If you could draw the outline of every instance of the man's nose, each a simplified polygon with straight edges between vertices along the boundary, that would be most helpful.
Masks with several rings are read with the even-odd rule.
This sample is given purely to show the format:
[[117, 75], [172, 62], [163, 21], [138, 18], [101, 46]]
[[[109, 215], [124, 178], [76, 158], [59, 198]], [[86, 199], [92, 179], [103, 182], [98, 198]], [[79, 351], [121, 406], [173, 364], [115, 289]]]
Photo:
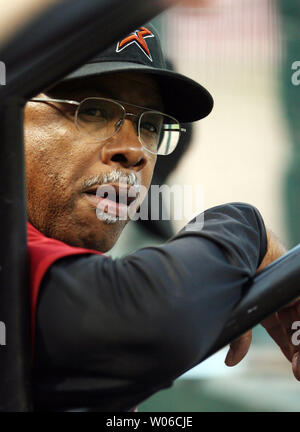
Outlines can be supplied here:
[[148, 160], [148, 156], [145, 150], [139, 141], [136, 129], [132, 121], [125, 119], [120, 130], [112, 137], [105, 142], [101, 149], [101, 158], [102, 162], [108, 165], [117, 167], [121, 166], [125, 168], [134, 168], [138, 170], [142, 169], [146, 164]]

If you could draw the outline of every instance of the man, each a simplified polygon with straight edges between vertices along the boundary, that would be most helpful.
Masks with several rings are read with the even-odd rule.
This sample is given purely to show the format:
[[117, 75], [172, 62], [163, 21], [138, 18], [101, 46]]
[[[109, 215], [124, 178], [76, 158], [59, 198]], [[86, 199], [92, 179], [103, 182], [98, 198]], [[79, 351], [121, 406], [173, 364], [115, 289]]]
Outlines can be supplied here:
[[[157, 33], [150, 25], [145, 25], [28, 103], [25, 113], [25, 130], [28, 214], [28, 241], [31, 269], [34, 393], [36, 410], [52, 410], [87, 409], [109, 411], [134, 409], [136, 405], [160, 389], [170, 386], [177, 377], [200, 362], [221, 333], [232, 310], [241, 298], [243, 286], [257, 271], [284, 253], [284, 249], [271, 233], [267, 234], [261, 215], [250, 205], [237, 203], [220, 206], [206, 211], [203, 228], [182, 231], [163, 246], [142, 249], [121, 259], [112, 260], [104, 255], [115, 243], [127, 222], [123, 217], [132, 209], [137, 212], [142, 200], [140, 190], [149, 188], [157, 154], [167, 155], [176, 144], [181, 131], [180, 122], [191, 122], [204, 117], [213, 109], [212, 97], [203, 87], [188, 78], [166, 69]], [[232, 344], [226, 361], [229, 366], [238, 363], [249, 349], [250, 333]], [[116, 193], [114, 199], [105, 199], [106, 186]], [[287, 344], [287, 338], [279, 336], [277, 341], [281, 347]], [[271, 334], [275, 327], [273, 321], [267, 329]], [[128, 192], [125, 201], [120, 199], [123, 191]]]

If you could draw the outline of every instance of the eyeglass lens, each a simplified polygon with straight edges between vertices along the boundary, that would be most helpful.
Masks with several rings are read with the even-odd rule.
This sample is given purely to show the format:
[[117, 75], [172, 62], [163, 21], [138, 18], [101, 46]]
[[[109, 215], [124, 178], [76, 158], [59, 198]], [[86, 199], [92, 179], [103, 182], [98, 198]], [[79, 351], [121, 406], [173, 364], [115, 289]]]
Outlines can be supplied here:
[[[76, 124], [79, 131], [85, 135], [92, 136], [101, 140], [108, 139], [118, 132], [122, 125], [126, 114], [125, 110], [119, 103], [104, 99], [98, 99], [88, 98], [81, 103], [77, 111]], [[139, 139], [143, 146], [151, 152], [166, 155], [171, 153], [175, 148], [180, 137], [180, 125], [176, 119], [158, 112], [152, 111], [146, 111], [139, 117], [138, 130]]]

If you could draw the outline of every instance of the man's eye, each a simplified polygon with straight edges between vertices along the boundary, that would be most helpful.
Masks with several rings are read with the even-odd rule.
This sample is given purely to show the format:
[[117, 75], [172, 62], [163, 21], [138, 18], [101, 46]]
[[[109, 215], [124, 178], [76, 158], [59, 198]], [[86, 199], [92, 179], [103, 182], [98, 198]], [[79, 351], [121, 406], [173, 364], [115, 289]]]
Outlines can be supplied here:
[[97, 108], [92, 108], [92, 107], [90, 108], [86, 108], [80, 112], [81, 115], [86, 116], [94, 117], [96, 118], [107, 119], [107, 115], [105, 111], [101, 109]]
[[153, 134], [158, 134], [158, 128], [152, 123], [148, 122], [144, 122], [141, 124], [141, 128]]

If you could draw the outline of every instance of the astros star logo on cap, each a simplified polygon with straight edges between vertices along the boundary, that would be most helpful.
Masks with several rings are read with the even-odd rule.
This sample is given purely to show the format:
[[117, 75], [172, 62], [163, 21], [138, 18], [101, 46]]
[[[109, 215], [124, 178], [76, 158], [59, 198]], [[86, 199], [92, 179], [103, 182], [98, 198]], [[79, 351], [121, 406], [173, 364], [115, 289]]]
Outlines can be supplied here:
[[120, 52], [125, 49], [129, 46], [133, 44], [136, 44], [152, 63], [152, 57], [149, 48], [146, 41], [144, 40], [147, 38], [154, 37], [154, 35], [151, 31], [144, 27], [139, 28], [141, 29], [135, 31], [118, 43], [116, 50], [116, 52]]

